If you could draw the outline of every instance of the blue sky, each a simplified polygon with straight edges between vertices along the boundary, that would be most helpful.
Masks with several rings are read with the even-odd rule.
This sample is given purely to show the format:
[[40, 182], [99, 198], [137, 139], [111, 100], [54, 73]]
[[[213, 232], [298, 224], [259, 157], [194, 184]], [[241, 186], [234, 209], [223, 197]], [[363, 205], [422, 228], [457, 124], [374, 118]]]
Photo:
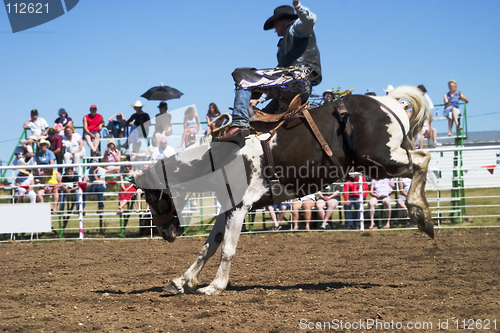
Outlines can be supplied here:
[[[185, 93], [180, 99], [169, 101], [169, 111], [191, 104], [196, 104], [200, 118], [204, 119], [209, 102], [215, 102], [223, 112], [233, 104], [234, 88], [231, 73], [237, 67], [271, 68], [276, 65], [276, 45], [279, 39], [273, 31], [263, 31], [263, 24], [277, 6], [293, 2], [280, 0], [224, 1], [82, 0], [74, 9], [57, 19], [29, 30], [12, 34], [5, 9], [0, 9], [0, 110], [3, 120], [3, 129], [0, 135], [0, 160], [8, 160], [32, 108], [38, 109], [42, 117], [52, 124], [59, 108], [64, 107], [79, 126], [92, 103], [106, 119], [120, 110], [127, 117], [134, 113], [131, 104], [139, 99], [147, 106], [143, 109], [152, 116], [157, 113], [157, 101], [149, 102], [139, 97], [149, 88], [162, 83], [176, 88]], [[315, 29], [322, 60], [323, 82], [313, 90], [320, 95], [324, 90], [339, 86], [361, 94], [370, 89], [380, 95], [388, 84], [395, 86], [424, 84], [435, 104], [441, 104], [449, 79], [457, 80], [459, 90], [471, 100], [467, 107], [469, 131], [498, 130], [500, 117], [500, 110], [494, 98], [500, 69], [500, 0], [466, 1], [426, 1], [366, 0], [342, 1], [310, 0], [302, 3], [317, 14], [318, 20]], [[173, 111], [173, 120], [181, 123], [183, 114]], [[433, 124], [441, 132], [446, 130], [445, 122]]]

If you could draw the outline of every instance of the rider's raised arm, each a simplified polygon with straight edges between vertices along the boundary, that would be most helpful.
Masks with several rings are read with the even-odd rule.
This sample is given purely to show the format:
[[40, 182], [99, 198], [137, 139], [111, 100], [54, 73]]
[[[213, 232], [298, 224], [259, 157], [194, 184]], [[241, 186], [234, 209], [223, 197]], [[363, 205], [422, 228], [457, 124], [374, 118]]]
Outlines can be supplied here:
[[313, 34], [315, 22], [316, 22], [316, 15], [313, 13], [306, 7], [299, 3], [298, 6], [295, 6], [295, 10], [299, 18], [299, 19], [295, 21], [290, 29], [291, 34], [296, 37], [301, 38], [309, 37]]

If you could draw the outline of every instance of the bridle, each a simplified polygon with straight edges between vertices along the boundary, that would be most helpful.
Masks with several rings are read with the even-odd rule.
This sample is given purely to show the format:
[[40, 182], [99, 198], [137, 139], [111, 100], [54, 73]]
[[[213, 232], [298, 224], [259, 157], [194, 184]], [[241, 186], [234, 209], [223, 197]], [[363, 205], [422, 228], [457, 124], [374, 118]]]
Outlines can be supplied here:
[[[163, 183], [158, 176], [156, 170], [156, 165], [149, 169], [153, 175], [154, 179], [157, 183], [165, 186], [165, 188], [160, 189], [160, 194], [158, 200], [160, 202], [164, 193], [169, 196], [173, 202], [172, 192], [168, 186], [166, 173], [165, 166], [163, 159], [161, 160], [164, 179], [166, 184]], [[162, 221], [162, 223], [153, 223], [159, 227], [174, 219], [178, 217], [176, 210], [174, 205], [172, 203], [172, 208], [169, 213], [161, 214], [152, 214], [157, 212], [150, 206], [151, 211], [152, 215], [158, 217], [163, 217], [160, 219], [153, 219], [154, 222], [158, 221]]]

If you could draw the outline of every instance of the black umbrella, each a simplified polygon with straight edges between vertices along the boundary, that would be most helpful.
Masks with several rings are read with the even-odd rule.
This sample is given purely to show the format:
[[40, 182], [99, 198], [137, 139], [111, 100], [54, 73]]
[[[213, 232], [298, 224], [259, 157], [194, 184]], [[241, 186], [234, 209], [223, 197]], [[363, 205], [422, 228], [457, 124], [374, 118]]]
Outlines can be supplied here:
[[163, 85], [159, 86], [153, 87], [146, 92], [142, 95], [140, 96], [148, 100], [156, 100], [163, 101], [180, 98], [183, 94], [183, 93], [174, 88], [168, 86], [164, 86]]

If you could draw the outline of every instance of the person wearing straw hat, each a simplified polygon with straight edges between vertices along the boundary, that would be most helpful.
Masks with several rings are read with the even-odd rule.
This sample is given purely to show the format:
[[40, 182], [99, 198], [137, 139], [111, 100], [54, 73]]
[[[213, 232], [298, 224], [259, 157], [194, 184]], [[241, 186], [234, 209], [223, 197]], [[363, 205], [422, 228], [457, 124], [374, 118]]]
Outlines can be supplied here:
[[147, 138], [149, 132], [150, 118], [149, 114], [143, 111], [142, 109], [144, 105], [138, 100], [133, 104], [131, 105], [135, 111], [127, 121], [127, 125], [130, 126], [129, 136], [128, 137], [128, 141], [125, 145], [127, 148], [129, 143], [136, 144], [138, 143], [140, 138]]
[[96, 105], [90, 105], [90, 113], [83, 117], [83, 138], [87, 143], [91, 151], [91, 156], [100, 156], [100, 152], [98, 151], [100, 140], [100, 132], [105, 123], [102, 115], [97, 113], [97, 109]]
[[[34, 177], [32, 173], [24, 168], [20, 168], [22, 169], [17, 169], [18, 173], [17, 177], [15, 181], [16, 186], [15, 191], [15, 196], [17, 196], [17, 203], [23, 203], [24, 199], [27, 195], [30, 200], [31, 204], [36, 202], [36, 194], [33, 190], [34, 184]], [[23, 163], [22, 166], [27, 166], [29, 163]]]
[[393, 86], [389, 84], [386, 88], [387, 89], [383, 89], [387, 96], [393, 89], [394, 91], [394, 87]]
[[264, 30], [274, 29], [278, 36], [282, 37], [278, 44], [277, 60], [278, 60], [277, 68], [258, 70], [251, 68], [238, 68], [232, 74], [236, 87], [236, 91], [232, 116], [232, 124], [227, 133], [218, 139], [222, 141], [229, 141], [238, 136], [246, 136], [249, 131], [249, 107], [255, 107], [257, 103], [269, 98], [274, 98], [262, 111], [268, 113], [279, 113], [285, 111], [295, 96], [300, 95], [301, 102], [305, 103], [311, 92], [312, 86], [318, 85], [322, 81], [320, 55], [316, 41], [314, 30], [316, 15], [298, 1], [294, 0], [293, 6], [285, 5], [275, 8], [274, 13], [264, 24]]
[[54, 164], [56, 159], [55, 154], [49, 149], [51, 146], [50, 142], [44, 139], [42, 139], [38, 144], [39, 149], [40, 149], [38, 153], [36, 155], [36, 160], [37, 164], [42, 165]]
[[[116, 149], [115, 142], [113, 139], [109, 139], [107, 146], [107, 148], [104, 153], [103, 162], [108, 163], [116, 162], [120, 162], [121, 160], [121, 154], [120, 150]], [[105, 167], [106, 169], [106, 173], [109, 174], [116, 174], [120, 173], [120, 166], [116, 165], [109, 165]]]

